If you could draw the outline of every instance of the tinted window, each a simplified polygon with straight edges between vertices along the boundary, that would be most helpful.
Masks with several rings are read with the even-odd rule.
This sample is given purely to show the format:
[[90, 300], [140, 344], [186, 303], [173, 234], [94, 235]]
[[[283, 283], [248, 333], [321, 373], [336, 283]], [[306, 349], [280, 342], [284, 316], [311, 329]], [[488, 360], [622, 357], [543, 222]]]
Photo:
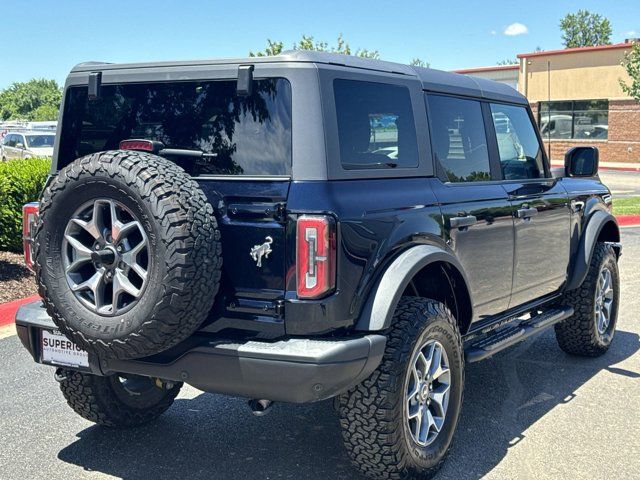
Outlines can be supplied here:
[[418, 163], [418, 152], [414, 119], [409, 91], [406, 87], [377, 83], [336, 79], [334, 83], [334, 92], [335, 98], [341, 161], [345, 169], [389, 168], [400, 167], [416, 167]]
[[4, 141], [5, 146], [14, 147], [16, 143], [16, 136], [12, 134], [7, 134]]
[[580, 101], [565, 101], [539, 102], [539, 124], [541, 133], [545, 138], [549, 137], [553, 139], [608, 139], [608, 100], [584, 100]]
[[505, 179], [523, 179], [544, 177], [544, 170], [542, 156], [542, 150], [526, 108], [508, 105], [496, 104], [491, 104], [491, 110], [496, 132], [499, 153], [503, 175]]
[[53, 147], [55, 136], [51, 135], [27, 135], [26, 137], [29, 147], [35, 148], [48, 147]]
[[69, 90], [65, 108], [60, 150], [61, 159], [65, 162], [94, 152], [118, 148], [119, 142], [125, 139], [146, 139], [161, 141], [166, 148], [196, 150], [209, 154], [196, 160], [184, 156], [171, 158], [193, 175], [212, 174], [261, 175], [288, 175], [291, 170], [291, 91], [289, 82], [284, 79], [255, 80], [252, 96], [237, 96], [235, 81], [221, 81], [103, 85], [98, 100], [87, 101], [87, 87], [74, 87]]
[[449, 181], [454, 182], [486, 181], [491, 179], [489, 157], [481, 105], [478, 101], [435, 95], [427, 95], [433, 154], [444, 170]]

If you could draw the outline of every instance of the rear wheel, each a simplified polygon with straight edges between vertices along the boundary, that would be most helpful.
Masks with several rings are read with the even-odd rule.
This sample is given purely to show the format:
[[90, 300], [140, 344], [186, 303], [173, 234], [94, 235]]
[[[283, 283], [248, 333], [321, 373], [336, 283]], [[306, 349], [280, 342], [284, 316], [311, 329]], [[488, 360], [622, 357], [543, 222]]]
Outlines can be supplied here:
[[587, 276], [579, 288], [565, 293], [561, 302], [574, 308], [574, 315], [555, 326], [556, 338], [561, 349], [570, 354], [594, 357], [604, 354], [610, 346], [613, 340], [617, 320], [619, 299], [619, 276], [616, 253], [611, 246], [605, 243], [599, 242], [595, 246]]
[[464, 377], [464, 363], [461, 339], [456, 320], [446, 306], [436, 301], [414, 297], [403, 297], [398, 306], [389, 332], [384, 358], [377, 370], [366, 381], [339, 397], [339, 409], [345, 445], [354, 463], [370, 478], [383, 479], [425, 479], [436, 473], [449, 451], [461, 408]]
[[181, 387], [182, 383], [166, 384], [148, 377], [133, 375], [115, 375], [104, 377], [74, 371], [64, 370], [60, 372], [60, 388], [68, 404], [77, 414], [90, 421], [104, 426], [117, 427], [127, 427], [136, 426], [156, 419], [171, 406]]

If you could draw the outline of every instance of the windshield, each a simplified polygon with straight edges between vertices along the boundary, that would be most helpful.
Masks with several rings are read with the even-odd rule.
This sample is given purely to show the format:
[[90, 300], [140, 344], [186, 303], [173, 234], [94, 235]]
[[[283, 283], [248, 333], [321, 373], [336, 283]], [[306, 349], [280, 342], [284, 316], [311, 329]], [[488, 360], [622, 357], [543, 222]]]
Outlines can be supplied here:
[[53, 147], [54, 143], [55, 135], [26, 135], [27, 146], [31, 148], [42, 148]]
[[120, 141], [128, 139], [148, 139], [162, 142], [165, 148], [196, 150], [208, 154], [201, 157], [171, 158], [193, 176], [204, 175], [288, 175], [291, 171], [291, 87], [287, 80], [281, 78], [254, 80], [252, 95], [241, 96], [236, 93], [237, 81], [214, 81], [103, 85], [99, 99], [88, 101], [86, 87], [73, 87], [69, 89], [64, 111], [60, 152], [60, 158], [65, 162], [99, 151], [118, 149]]

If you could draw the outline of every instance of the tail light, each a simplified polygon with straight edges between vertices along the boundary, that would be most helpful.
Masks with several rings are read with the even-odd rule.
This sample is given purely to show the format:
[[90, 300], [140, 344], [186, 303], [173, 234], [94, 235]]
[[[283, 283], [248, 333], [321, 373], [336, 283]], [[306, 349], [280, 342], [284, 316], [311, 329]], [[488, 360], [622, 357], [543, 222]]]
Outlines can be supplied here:
[[119, 150], [125, 150], [146, 151], [148, 152], [157, 153], [164, 146], [161, 142], [143, 139], [128, 139], [122, 140], [119, 144]]
[[327, 216], [312, 216], [302, 215], [297, 222], [297, 297], [310, 299], [322, 296], [334, 289], [335, 285], [336, 244], [335, 233], [335, 224], [332, 218]]
[[23, 205], [23, 244], [25, 263], [30, 270], [33, 270], [33, 265], [34, 261], [33, 256], [33, 237], [38, 214], [39, 204], [35, 202]]

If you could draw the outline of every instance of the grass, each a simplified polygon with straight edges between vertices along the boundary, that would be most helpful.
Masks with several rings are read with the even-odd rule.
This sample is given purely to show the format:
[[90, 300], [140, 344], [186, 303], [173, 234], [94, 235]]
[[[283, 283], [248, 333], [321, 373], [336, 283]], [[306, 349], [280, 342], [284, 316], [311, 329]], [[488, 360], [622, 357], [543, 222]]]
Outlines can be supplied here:
[[635, 197], [613, 198], [613, 215], [640, 215], [640, 195]]

